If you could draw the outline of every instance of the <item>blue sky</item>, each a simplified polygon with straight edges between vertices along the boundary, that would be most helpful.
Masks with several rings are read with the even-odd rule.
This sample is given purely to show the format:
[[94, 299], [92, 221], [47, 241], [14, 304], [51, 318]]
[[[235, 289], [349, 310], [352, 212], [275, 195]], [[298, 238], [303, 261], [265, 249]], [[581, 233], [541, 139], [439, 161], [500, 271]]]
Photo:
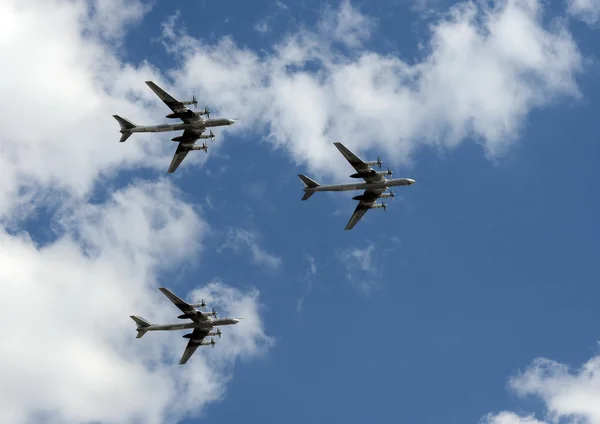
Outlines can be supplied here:
[[[12, 65], [0, 92], [16, 104], [4, 108], [1, 162], [7, 173], [1, 188], [0, 284], [11, 301], [0, 314], [4, 323], [32, 310], [36, 312], [8, 332], [0, 369], [12, 394], [0, 403], [0, 421], [17, 422], [239, 422], [389, 422], [526, 424], [560, 422], [600, 422], [596, 399], [600, 389], [600, 349], [598, 345], [598, 252], [600, 203], [596, 195], [600, 97], [598, 70], [600, 5], [597, 1], [545, 2], [521, 0], [483, 4], [441, 1], [318, 2], [314, 1], [145, 2], [117, 0], [30, 2], [21, 9], [12, 0], [0, 9], [7, 30], [0, 34], [0, 63]], [[113, 113], [140, 123], [165, 122], [168, 111], [143, 82], [152, 79], [180, 100], [195, 94], [219, 116], [241, 118], [232, 128], [216, 129], [208, 154], [192, 152], [174, 175], [164, 173], [176, 147], [165, 134], [135, 135], [121, 145]], [[333, 145], [340, 140], [366, 161], [381, 156], [398, 177], [416, 178], [416, 185], [396, 189], [387, 211], [371, 210], [351, 232], [343, 230], [356, 204], [347, 193], [319, 193], [302, 203], [301, 172], [325, 183], [348, 179], [353, 170]], [[138, 341], [129, 314], [159, 322], [175, 318], [178, 312], [155, 288], [165, 285], [187, 299], [205, 298], [225, 313], [247, 318], [235, 328], [226, 328], [214, 349], [199, 350], [184, 368], [176, 364], [187, 342], [177, 334], [153, 333]], [[33, 106], [43, 113], [23, 129], [23, 111]]]

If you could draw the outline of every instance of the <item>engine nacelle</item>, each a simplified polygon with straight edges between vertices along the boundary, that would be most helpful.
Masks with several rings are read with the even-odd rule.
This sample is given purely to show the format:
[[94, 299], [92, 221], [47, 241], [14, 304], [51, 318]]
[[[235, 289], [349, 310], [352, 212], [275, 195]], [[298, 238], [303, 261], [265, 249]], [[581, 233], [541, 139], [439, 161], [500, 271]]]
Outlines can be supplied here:
[[196, 140], [198, 138], [194, 137], [192, 138], [188, 137], [184, 137], [183, 135], [172, 138], [171, 140], [175, 142], [192, 142]]
[[393, 171], [392, 171], [388, 169], [387, 171], [377, 171], [375, 172], [379, 175], [385, 176], [389, 176], [393, 175]]
[[190, 118], [196, 115], [197, 114], [190, 110], [185, 111], [187, 112], [175, 112], [165, 116], [169, 119], [184, 118]]
[[351, 175], [349, 176], [352, 178], [362, 178], [374, 175], [377, 172], [372, 170], [371, 171], [363, 172], [358, 172]]
[[186, 150], [191, 151], [203, 150], [207, 151], [208, 147], [208, 146], [204, 144], [201, 146], [193, 146], [185, 147]]
[[220, 329], [215, 330], [217, 331], [212, 331], [208, 333], [208, 336], [219, 336], [217, 337], [221, 338], [222, 332], [221, 333]]
[[378, 197], [383, 198], [394, 198], [395, 196], [396, 195], [392, 192], [388, 192], [390, 193], [383, 193]]
[[375, 199], [377, 197], [361, 194], [363, 195], [358, 195], [353, 197], [353, 200], [364, 201], [371, 201]]
[[367, 165], [372, 166], [377, 165], [380, 169], [383, 163], [383, 162], [379, 156], [377, 159], [378, 160], [365, 162]]
[[371, 209], [381, 209], [381, 208], [385, 210], [387, 208], [387, 204], [383, 203], [374, 203], [370, 206], [368, 207]]
[[203, 308], [207, 307], [206, 306], [206, 304], [203, 299], [202, 302], [197, 304], [190, 304], [190, 306], [198, 308], [198, 307]]

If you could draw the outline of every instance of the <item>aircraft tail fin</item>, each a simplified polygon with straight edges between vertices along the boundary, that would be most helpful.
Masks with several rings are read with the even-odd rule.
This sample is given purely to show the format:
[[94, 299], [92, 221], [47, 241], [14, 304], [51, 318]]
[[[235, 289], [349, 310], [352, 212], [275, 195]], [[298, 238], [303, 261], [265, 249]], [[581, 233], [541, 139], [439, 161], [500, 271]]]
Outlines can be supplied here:
[[130, 121], [117, 115], [112, 116], [116, 119], [120, 126], [122, 135], [120, 140], [118, 141], [123, 142], [130, 137], [132, 133], [131, 130], [132, 129], [136, 127], [136, 125]]
[[311, 197], [314, 193], [315, 191], [310, 189], [314, 189], [320, 186], [319, 185], [316, 181], [315, 181], [308, 177], [302, 174], [298, 174], [299, 177], [304, 184], [305, 186], [305, 192], [302, 198], [302, 200], [306, 200]]
[[140, 338], [148, 331], [146, 328], [151, 326], [151, 323], [144, 319], [144, 318], [137, 316], [131, 316], [131, 317], [135, 322], [137, 325], [137, 330], [138, 334], [137, 334], [136, 338]]

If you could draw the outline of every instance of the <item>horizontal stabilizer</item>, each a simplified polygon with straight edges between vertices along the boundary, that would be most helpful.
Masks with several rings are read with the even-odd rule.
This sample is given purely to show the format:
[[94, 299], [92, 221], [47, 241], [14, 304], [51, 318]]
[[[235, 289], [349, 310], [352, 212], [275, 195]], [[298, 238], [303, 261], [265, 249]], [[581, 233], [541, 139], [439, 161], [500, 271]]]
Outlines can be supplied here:
[[113, 115], [113, 116], [117, 121], [119, 124], [121, 129], [120, 131], [122, 135], [119, 141], [119, 142], [123, 142], [130, 137], [132, 133], [131, 130], [132, 129], [136, 127], [136, 125], [130, 121], [117, 115]]
[[132, 134], [132, 132], [128, 131], [127, 132], [123, 132], [121, 137], [119, 141], [120, 142], [125, 142]]
[[301, 200], [303, 200], [303, 201], [308, 199], [316, 192], [312, 191], [306, 191], [303, 196]]
[[319, 184], [315, 181], [308, 177], [302, 174], [298, 174], [299, 177], [305, 185], [306, 187], [310, 188], [314, 188], [319, 187]]
[[135, 321], [139, 328], [140, 327], [150, 327], [152, 324], [143, 318], [138, 316], [131, 316], [131, 318]]
[[117, 121], [119, 124], [121, 128], [121, 130], [129, 130], [136, 127], [136, 125], [130, 121], [117, 115], [113, 115], [113, 116]]
[[134, 320], [137, 325], [137, 333], [138, 331], [136, 338], [140, 338], [148, 331], [146, 328], [151, 326], [151, 323], [144, 319], [144, 318], [137, 316], [132, 316], [130, 317]]

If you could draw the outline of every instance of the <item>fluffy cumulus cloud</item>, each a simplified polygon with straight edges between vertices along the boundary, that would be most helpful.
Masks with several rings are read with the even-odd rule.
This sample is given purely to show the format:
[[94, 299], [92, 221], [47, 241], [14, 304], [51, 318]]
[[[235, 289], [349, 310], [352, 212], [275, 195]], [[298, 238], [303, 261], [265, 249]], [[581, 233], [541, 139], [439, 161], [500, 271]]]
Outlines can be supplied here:
[[217, 103], [221, 112], [245, 118], [230, 130], [239, 131], [252, 127], [265, 130], [274, 146], [286, 148], [298, 163], [306, 163], [314, 172], [348, 174], [330, 142], [340, 140], [357, 149], [357, 153], [373, 147], [398, 162], [407, 162], [412, 152], [421, 144], [453, 146], [466, 138], [474, 138], [482, 143], [488, 156], [502, 154], [517, 138], [525, 118], [532, 109], [546, 105], [562, 97], [577, 97], [579, 93], [575, 78], [581, 68], [582, 58], [575, 42], [561, 22], [545, 23], [542, 2], [536, 0], [502, 0], [492, 3], [462, 2], [452, 7], [447, 14], [430, 25], [429, 41], [425, 43], [420, 60], [410, 63], [392, 55], [385, 55], [360, 47], [376, 25], [345, 1], [336, 13], [327, 13], [315, 30], [303, 28], [283, 38], [266, 54], [260, 54], [241, 46], [227, 36], [212, 44], [184, 35], [173, 18], [164, 25], [164, 38], [167, 49], [181, 59], [181, 69], [171, 70], [170, 75], [181, 92], [198, 91], [202, 98]]
[[40, 248], [25, 234], [14, 236], [2, 231], [0, 235], [0, 286], [6, 299], [10, 299], [0, 311], [0, 320], [12, 324], [5, 328], [0, 354], [1, 387], [6, 395], [0, 399], [0, 421], [15, 423], [34, 421], [39, 414], [52, 417], [58, 422], [83, 422], [94, 421], [120, 423], [136, 422], [161, 423], [167, 418], [176, 418], [181, 414], [200, 411], [207, 402], [221, 397], [233, 363], [237, 358], [254, 356], [270, 343], [259, 316], [258, 294], [254, 291], [245, 293], [221, 283], [204, 287], [206, 301], [214, 300], [222, 312], [243, 316], [245, 320], [224, 339], [220, 355], [199, 350], [183, 370], [177, 364], [187, 342], [179, 334], [152, 333], [139, 340], [135, 339], [135, 325], [128, 315], [139, 314], [156, 323], [173, 318], [174, 306], [156, 290], [158, 272], [168, 266], [174, 266], [197, 256], [206, 224], [189, 205], [181, 202], [176, 190], [168, 183], [138, 183], [115, 193], [106, 204], [78, 206], [67, 218], [62, 218], [58, 226], [64, 225], [62, 235], [53, 243]]
[[[164, 173], [174, 146], [137, 137], [119, 145], [118, 125], [110, 115], [119, 113], [139, 123], [155, 120], [165, 112], [142, 82], [160, 76], [153, 67], [144, 63], [136, 67], [123, 64], [116, 53], [125, 29], [141, 18], [148, 5], [138, 1], [106, 0], [8, 0], [0, 2], [0, 64], [5, 71], [0, 82], [0, 94], [5, 101], [0, 116], [0, 165], [3, 171], [0, 187], [0, 290], [6, 300], [0, 310], [0, 320], [6, 324], [0, 349], [0, 423], [46, 422], [161, 423], [178, 421], [182, 415], [201, 412], [207, 403], [222, 398], [235, 361], [263, 353], [272, 343], [263, 331], [257, 291], [241, 291], [222, 283], [207, 283], [208, 297], [223, 314], [232, 313], [246, 318], [223, 341], [222, 350], [199, 350], [184, 368], [177, 365], [186, 343], [180, 334], [154, 333], [135, 340], [135, 325], [128, 315], [139, 314], [156, 323], [172, 319], [177, 310], [157, 289], [160, 273], [201, 258], [203, 237], [209, 227], [193, 206], [185, 202], [173, 185], [165, 180], [134, 180], [127, 186], [91, 202], [89, 197], [98, 184], [125, 170], [148, 166]], [[35, 228], [42, 209], [50, 224], [27, 233], [22, 227]]]
[[[0, 216], [47, 200], [45, 195], [50, 190], [78, 197], [85, 197], [98, 179], [113, 176], [119, 171], [141, 166], [155, 168], [164, 172], [174, 149], [173, 143], [158, 142], [136, 134], [125, 143], [119, 143], [118, 123], [110, 115], [119, 114], [141, 124], [164, 117], [164, 104], [159, 111], [156, 96], [149, 92], [143, 81], [156, 78], [157, 72], [148, 64], [133, 67], [122, 63], [111, 46], [117, 42], [124, 26], [139, 18], [146, 6], [137, 1], [104, 0], [92, 1], [34, 0], [7, 0], [0, 3], [0, 65], [4, 70], [0, 85], [0, 96], [5, 100], [0, 117], [2, 148], [0, 164], [3, 174], [0, 184]], [[193, 163], [201, 155], [189, 155]]]
[[541, 421], [533, 415], [521, 415], [506, 411], [496, 414], [489, 414], [482, 421], [487, 424], [529, 424], [564, 423], [572, 424], [585, 423], [593, 424], [600, 423], [600, 370], [600, 356], [594, 356], [578, 369], [570, 369], [567, 365], [551, 360], [543, 358], [538, 358], [523, 372], [512, 378], [509, 384], [511, 389], [521, 396], [534, 396], [543, 402], [545, 415]]
[[579, 19], [585, 22], [589, 25], [595, 27], [600, 23], [600, 0], [568, 0], [568, 10], [570, 14]]
[[[110, 115], [119, 114], [139, 124], [163, 119], [165, 111], [142, 81], [152, 79], [175, 93], [197, 92], [205, 99], [218, 101], [218, 111], [245, 118], [227, 131], [266, 130], [266, 139], [315, 171], [348, 174], [331, 145], [336, 138], [361, 151], [374, 147], [401, 162], [421, 143], [452, 146], [466, 137], [479, 138], [491, 156], [503, 151], [516, 137], [528, 112], [561, 96], [577, 96], [575, 77], [582, 61], [577, 47], [561, 23], [546, 27], [538, 0], [506, 0], [489, 7], [462, 2], [430, 27], [430, 39], [420, 61], [413, 64], [363, 48], [376, 23], [345, 2], [337, 9], [327, 11], [316, 29], [301, 29], [280, 40], [266, 56], [244, 48], [226, 36], [213, 45], [177, 33], [172, 19], [164, 25], [164, 42], [170, 52], [181, 59], [181, 68], [160, 72], [150, 64], [127, 65], [117, 52], [124, 32], [142, 18], [150, 3], [134, 0], [5, 0], [0, 3], [0, 95], [3, 100], [0, 141], [0, 290], [6, 300], [0, 310], [0, 320], [6, 324], [0, 351], [0, 423], [53, 422], [159, 423], [176, 421], [184, 414], [200, 412], [207, 403], [222, 398], [235, 360], [261, 354], [273, 344], [263, 329], [258, 291], [241, 291], [217, 280], [191, 292], [190, 299], [204, 298], [225, 313], [245, 318], [238, 325], [227, 328], [218, 349], [199, 350], [184, 368], [176, 365], [186, 342], [177, 333], [152, 333], [136, 341], [132, 313], [160, 323], [173, 317], [173, 306], [156, 289], [160, 273], [201, 257], [203, 235], [209, 226], [192, 206], [184, 202], [168, 181], [137, 181], [93, 203], [89, 199], [100, 181], [110, 181], [120, 172], [143, 167], [165, 172], [174, 146], [138, 134], [120, 145], [117, 124]], [[553, 365], [554, 373], [524, 373], [514, 388], [544, 398], [555, 416], [598, 417], [585, 394], [597, 386], [594, 370], [574, 374]], [[278, 269], [282, 260], [258, 247], [255, 234], [233, 229], [228, 240], [247, 249], [257, 265]], [[48, 205], [51, 240], [42, 241], [18, 228]], [[345, 252], [359, 273], [372, 275], [373, 250]], [[491, 421], [516, 419], [511, 414], [488, 416]], [[572, 396], [567, 398], [555, 382], [566, 383]], [[187, 163], [204, 161], [204, 155], [188, 155]]]

